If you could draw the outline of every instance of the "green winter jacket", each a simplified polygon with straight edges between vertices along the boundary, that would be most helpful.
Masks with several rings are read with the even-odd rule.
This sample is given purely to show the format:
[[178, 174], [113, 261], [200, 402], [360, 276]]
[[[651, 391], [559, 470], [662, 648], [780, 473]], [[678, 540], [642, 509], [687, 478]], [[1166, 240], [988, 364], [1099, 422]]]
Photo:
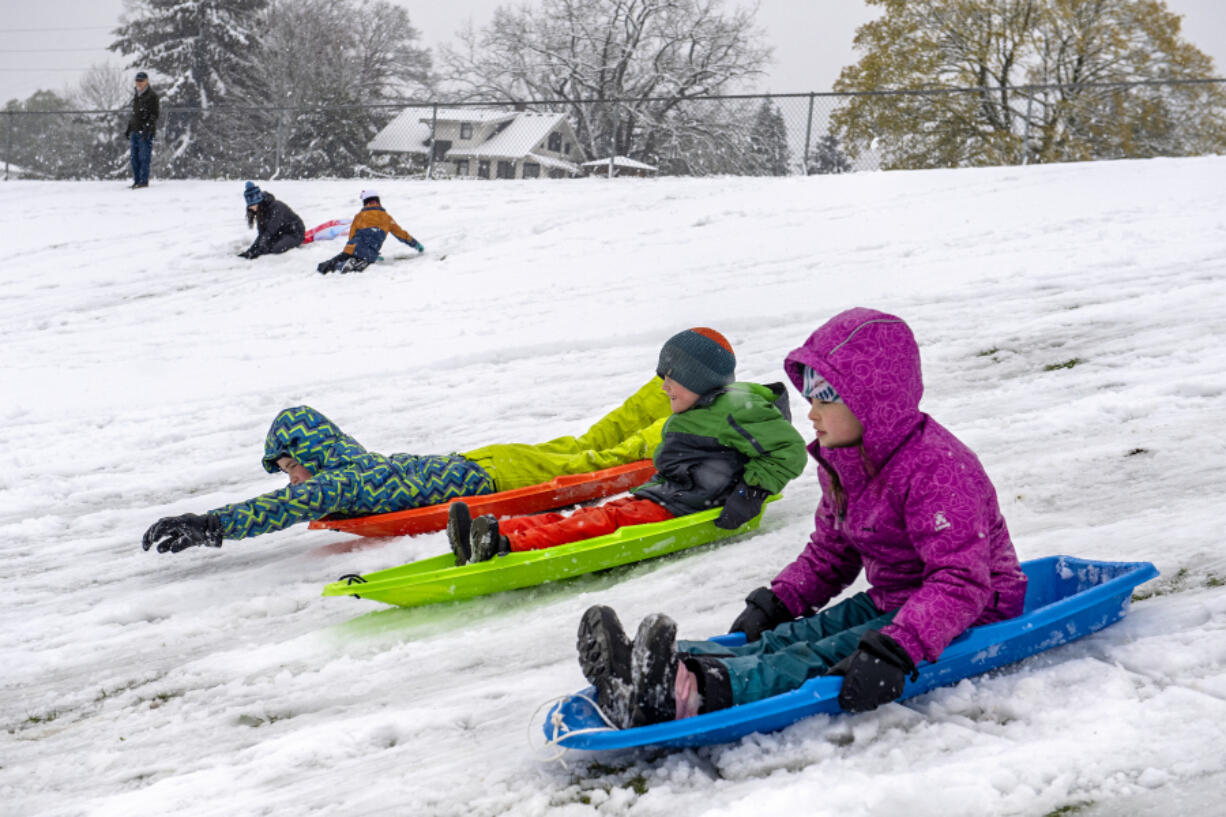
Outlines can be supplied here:
[[653, 457], [658, 474], [648, 483], [634, 490], [634, 495], [656, 501], [678, 516], [720, 506], [741, 480], [775, 494], [802, 472], [808, 459], [803, 439], [790, 420], [783, 384], [734, 383], [703, 395], [692, 408], [670, 417], [663, 426], [663, 440]]

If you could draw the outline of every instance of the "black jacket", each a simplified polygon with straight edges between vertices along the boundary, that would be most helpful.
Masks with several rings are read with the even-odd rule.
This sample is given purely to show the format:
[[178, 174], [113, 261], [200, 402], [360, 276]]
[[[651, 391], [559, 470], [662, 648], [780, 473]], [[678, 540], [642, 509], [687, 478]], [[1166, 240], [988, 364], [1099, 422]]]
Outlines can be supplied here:
[[159, 115], [159, 98], [150, 86], [142, 93], [135, 93], [133, 100], [133, 111], [128, 121], [125, 137], [129, 136], [133, 133], [138, 133], [147, 138], [151, 138], [155, 135], [157, 122]]
[[278, 200], [271, 193], [263, 192], [263, 200], [259, 203], [256, 218], [258, 233], [257, 237], [247, 252], [252, 258], [271, 252], [280, 252], [301, 244], [305, 234], [304, 224], [300, 217], [286, 204]]

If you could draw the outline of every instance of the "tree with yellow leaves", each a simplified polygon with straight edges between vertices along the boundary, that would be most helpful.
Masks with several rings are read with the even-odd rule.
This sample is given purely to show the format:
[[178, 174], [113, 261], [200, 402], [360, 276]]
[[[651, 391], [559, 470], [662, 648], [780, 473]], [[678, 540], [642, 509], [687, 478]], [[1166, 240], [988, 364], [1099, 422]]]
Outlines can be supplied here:
[[883, 8], [883, 15], [859, 28], [854, 41], [860, 61], [843, 69], [834, 89], [840, 92], [878, 92], [853, 98], [832, 116], [832, 128], [855, 157], [871, 146], [887, 168], [971, 166], [1166, 155], [1194, 155], [1226, 151], [1226, 88], [1214, 83], [1173, 84], [1171, 80], [1202, 80], [1214, 77], [1212, 59], [1180, 37], [1180, 19], [1160, 0], [865, 0]]

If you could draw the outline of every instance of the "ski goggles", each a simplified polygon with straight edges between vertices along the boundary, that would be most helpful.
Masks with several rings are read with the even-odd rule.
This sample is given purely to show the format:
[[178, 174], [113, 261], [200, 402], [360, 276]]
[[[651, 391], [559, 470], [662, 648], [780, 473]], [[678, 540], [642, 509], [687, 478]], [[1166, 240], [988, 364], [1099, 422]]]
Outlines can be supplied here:
[[841, 399], [835, 388], [811, 367], [804, 366], [802, 373], [802, 394], [806, 399], [832, 403], [842, 403]]

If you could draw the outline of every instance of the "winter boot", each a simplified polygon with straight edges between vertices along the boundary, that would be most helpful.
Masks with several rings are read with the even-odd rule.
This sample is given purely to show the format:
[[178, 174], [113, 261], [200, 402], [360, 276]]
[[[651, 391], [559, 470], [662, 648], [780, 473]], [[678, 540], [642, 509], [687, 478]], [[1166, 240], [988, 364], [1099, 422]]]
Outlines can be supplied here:
[[597, 605], [586, 610], [579, 625], [576, 645], [581, 669], [586, 679], [596, 687], [598, 703], [608, 719], [620, 729], [629, 726], [631, 683], [631, 660], [632, 646], [615, 612], [607, 606]]
[[676, 713], [674, 691], [678, 657], [676, 650], [676, 623], [665, 614], [650, 614], [640, 624], [633, 644], [631, 666], [633, 682], [633, 691], [631, 699], [631, 725], [638, 726], [673, 720]]
[[498, 523], [495, 516], [487, 514], [479, 516], [472, 521], [470, 531], [470, 561], [475, 562], [487, 561], [498, 555], [505, 555], [510, 552], [509, 539], [499, 534]]
[[471, 518], [470, 511], [466, 503], [457, 501], [452, 503], [449, 507], [448, 519], [446, 529], [449, 542], [456, 559], [456, 566], [464, 566], [471, 558], [471, 543], [470, 536]]

